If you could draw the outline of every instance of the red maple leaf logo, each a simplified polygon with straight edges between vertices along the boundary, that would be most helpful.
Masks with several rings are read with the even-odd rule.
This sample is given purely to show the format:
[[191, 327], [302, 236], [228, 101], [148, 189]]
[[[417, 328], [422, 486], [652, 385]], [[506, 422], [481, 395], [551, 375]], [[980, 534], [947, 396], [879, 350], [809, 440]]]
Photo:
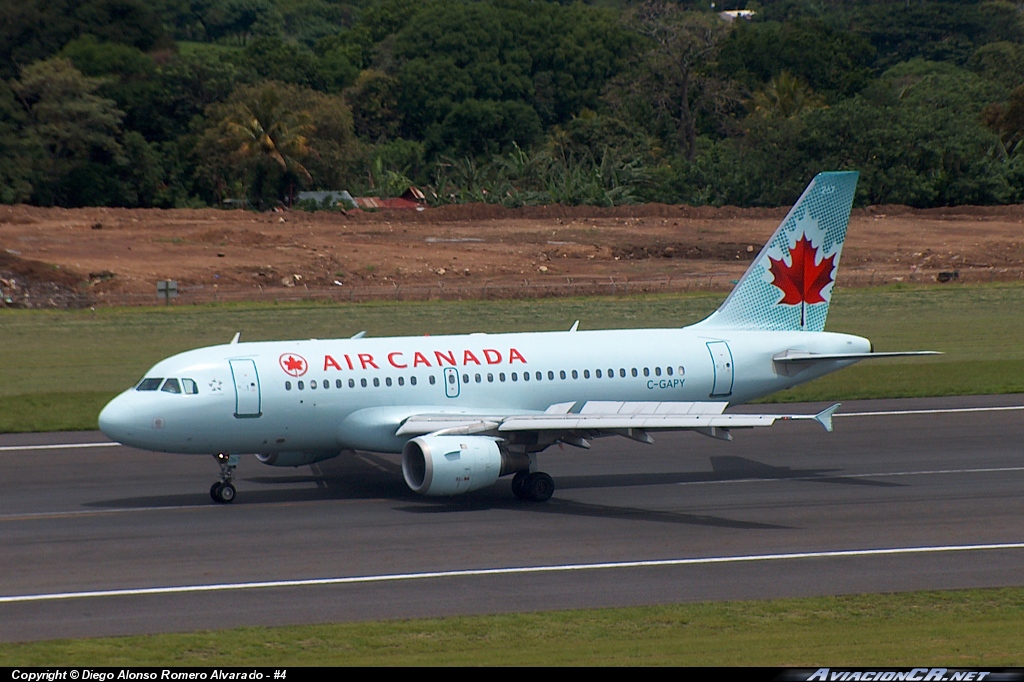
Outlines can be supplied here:
[[804, 233], [790, 250], [791, 265], [786, 265], [785, 260], [770, 258], [770, 271], [774, 278], [772, 284], [783, 292], [783, 297], [778, 303], [788, 305], [824, 303], [822, 291], [827, 285], [833, 282], [833, 276], [835, 254], [822, 259], [820, 263], [815, 263], [817, 251]]
[[303, 357], [295, 354], [282, 354], [279, 359], [279, 363], [282, 369], [288, 374], [295, 377], [302, 376], [307, 370], [308, 364]]

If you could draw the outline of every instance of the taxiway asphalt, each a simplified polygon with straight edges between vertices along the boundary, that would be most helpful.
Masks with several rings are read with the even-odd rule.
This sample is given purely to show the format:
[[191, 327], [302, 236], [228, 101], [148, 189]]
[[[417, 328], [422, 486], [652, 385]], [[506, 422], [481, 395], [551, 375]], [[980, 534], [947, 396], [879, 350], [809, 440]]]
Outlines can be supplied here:
[[[120, 446], [103, 446], [100, 433], [0, 435], [0, 640], [11, 641], [390, 618], [969, 587], [1024, 585], [1024, 395], [845, 403], [830, 435], [814, 423], [796, 422], [736, 433], [731, 444], [690, 433], [657, 435], [653, 447], [620, 438], [601, 439], [589, 451], [553, 448], [541, 456], [542, 469], [553, 475], [557, 488], [553, 500], [542, 504], [515, 501], [506, 478], [492, 488], [449, 499], [424, 499], [405, 489], [398, 457], [361, 453], [295, 469], [271, 468], [245, 457], [236, 475], [237, 499], [231, 506], [212, 503], [207, 492], [218, 471], [214, 458], [147, 453]], [[780, 408], [813, 414], [822, 404]], [[775, 412], [770, 405], [743, 409]]]

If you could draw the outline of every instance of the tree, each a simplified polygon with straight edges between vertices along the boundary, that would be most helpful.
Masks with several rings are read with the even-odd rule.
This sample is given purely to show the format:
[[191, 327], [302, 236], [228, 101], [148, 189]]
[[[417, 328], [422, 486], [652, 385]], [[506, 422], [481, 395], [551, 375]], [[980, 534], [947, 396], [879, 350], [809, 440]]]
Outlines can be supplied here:
[[358, 157], [359, 149], [353, 134], [351, 112], [340, 95], [331, 95], [298, 86], [274, 82], [266, 82], [255, 85], [239, 87], [226, 102], [212, 105], [206, 111], [207, 127], [200, 135], [196, 147], [198, 173], [216, 197], [232, 196], [237, 199], [243, 191], [255, 206], [268, 207], [279, 201], [290, 201], [297, 187], [313, 185], [339, 190], [353, 174], [354, 159]]
[[19, 68], [54, 55], [70, 40], [82, 35], [93, 35], [101, 40], [134, 46], [144, 51], [169, 46], [169, 41], [156, 15], [143, 0], [21, 0], [0, 3], [0, 77], [8, 78], [16, 76]]
[[310, 179], [310, 175], [300, 159], [309, 153], [308, 134], [314, 130], [307, 113], [294, 111], [280, 86], [273, 83], [265, 83], [258, 86], [243, 88], [232, 97], [220, 122], [221, 144], [250, 175], [249, 187], [255, 191], [254, 199], [261, 205], [281, 197], [282, 184], [294, 185], [294, 178]]
[[824, 106], [824, 99], [812, 91], [809, 86], [800, 79], [787, 71], [782, 71], [775, 77], [761, 90], [755, 93], [751, 101], [754, 116], [764, 120], [780, 118], [791, 118], [813, 108]]
[[22, 68], [21, 79], [12, 83], [12, 89], [24, 108], [28, 118], [27, 133], [41, 150], [41, 179], [36, 185], [34, 199], [42, 203], [66, 205], [81, 203], [66, 183], [70, 176], [93, 164], [113, 164], [123, 160], [123, 149], [118, 139], [123, 115], [113, 101], [94, 94], [102, 85], [102, 79], [84, 77], [68, 60], [54, 58]]
[[698, 117], [702, 113], [719, 116], [738, 103], [738, 95], [731, 85], [716, 74], [715, 62], [729, 28], [714, 14], [683, 11], [678, 5], [651, 2], [639, 6], [628, 15], [629, 25], [647, 40], [647, 45], [634, 63], [634, 69], [617, 79], [611, 98], [621, 105], [624, 97], [638, 97], [652, 106], [655, 111], [670, 122], [678, 146], [688, 160], [693, 160], [697, 151]]
[[395, 138], [399, 134], [401, 123], [397, 109], [397, 100], [398, 80], [382, 72], [375, 70], [364, 70], [359, 75], [352, 87], [345, 91], [346, 101], [351, 104], [355, 130], [358, 136], [366, 141], [377, 142]]
[[1003, 148], [1007, 154], [1012, 154], [1018, 151], [1024, 139], [1024, 86], [1019, 86], [1010, 93], [1009, 101], [989, 105], [982, 113], [982, 119], [985, 125], [999, 134]]
[[33, 180], [31, 170], [35, 160], [31, 157], [32, 147], [25, 140], [21, 133], [25, 124], [25, 114], [14, 98], [13, 93], [5, 82], [0, 79], [0, 159], [4, 159], [0, 166], [0, 203], [8, 204], [27, 200], [31, 196]]

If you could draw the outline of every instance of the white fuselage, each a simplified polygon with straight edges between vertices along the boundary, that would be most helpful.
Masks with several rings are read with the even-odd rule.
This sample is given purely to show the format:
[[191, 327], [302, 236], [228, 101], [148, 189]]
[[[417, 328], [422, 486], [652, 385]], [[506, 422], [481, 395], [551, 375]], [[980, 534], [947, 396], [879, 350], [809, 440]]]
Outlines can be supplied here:
[[145, 376], [151, 379], [191, 379], [192, 391], [128, 390], [113, 400], [99, 416], [102, 431], [124, 444], [151, 450], [191, 454], [239, 453], [336, 452], [347, 448], [399, 453], [409, 438], [395, 436], [396, 427], [408, 416], [423, 414], [493, 413], [500, 415], [540, 413], [553, 404], [578, 401], [720, 401], [739, 404], [788, 388], [854, 363], [855, 359], [820, 362], [796, 372], [783, 370], [772, 358], [789, 350], [829, 354], [870, 352], [867, 338], [827, 332], [730, 331], [684, 328], [315, 340], [226, 344], [185, 352], [158, 363]]

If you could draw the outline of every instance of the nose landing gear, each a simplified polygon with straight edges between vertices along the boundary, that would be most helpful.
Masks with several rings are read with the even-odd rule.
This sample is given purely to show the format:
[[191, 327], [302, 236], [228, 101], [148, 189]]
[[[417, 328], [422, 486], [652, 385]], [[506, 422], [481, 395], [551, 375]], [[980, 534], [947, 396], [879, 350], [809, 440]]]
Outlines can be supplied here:
[[230, 455], [226, 453], [219, 453], [215, 456], [220, 466], [220, 480], [212, 485], [210, 491], [210, 495], [213, 500], [218, 503], [225, 504], [232, 502], [236, 495], [236, 491], [231, 481], [235, 470], [240, 460], [239, 455]]

